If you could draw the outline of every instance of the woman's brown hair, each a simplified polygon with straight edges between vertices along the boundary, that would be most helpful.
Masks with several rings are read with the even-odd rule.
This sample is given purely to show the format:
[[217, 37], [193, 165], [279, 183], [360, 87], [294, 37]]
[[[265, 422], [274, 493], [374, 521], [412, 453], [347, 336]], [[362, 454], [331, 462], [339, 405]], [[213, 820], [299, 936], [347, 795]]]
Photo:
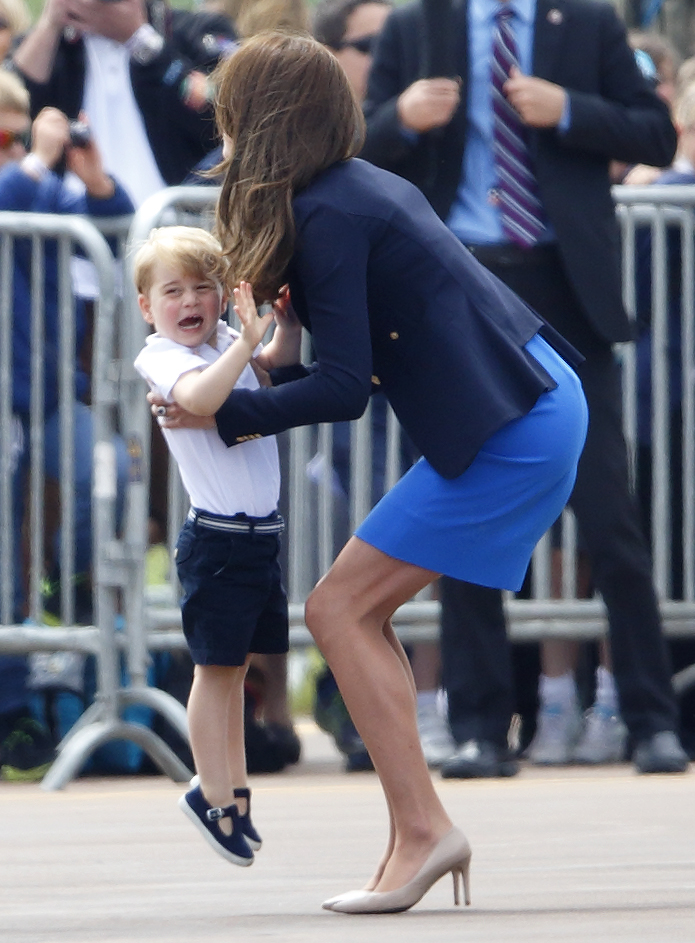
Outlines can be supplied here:
[[307, 36], [266, 31], [250, 39], [217, 69], [216, 117], [219, 129], [229, 140], [231, 151], [218, 170], [225, 174], [217, 210], [216, 232], [228, 259], [234, 281], [247, 280], [253, 285], [257, 300], [273, 300], [286, 280], [285, 272], [294, 250], [295, 232], [292, 205], [293, 194], [308, 185], [316, 175], [337, 162], [353, 157], [363, 145], [364, 125], [362, 113], [340, 64], [326, 48]]

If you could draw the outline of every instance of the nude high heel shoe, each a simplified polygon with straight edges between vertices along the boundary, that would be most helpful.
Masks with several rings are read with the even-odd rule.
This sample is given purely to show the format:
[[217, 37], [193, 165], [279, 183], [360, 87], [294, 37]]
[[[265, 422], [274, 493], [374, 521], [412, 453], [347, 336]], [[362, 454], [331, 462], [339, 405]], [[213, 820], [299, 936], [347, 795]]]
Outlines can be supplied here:
[[471, 851], [468, 841], [460, 830], [454, 826], [437, 844], [418, 873], [404, 886], [393, 891], [383, 892], [372, 891], [350, 892], [338, 898], [332, 898], [324, 903], [324, 908], [343, 913], [392, 913], [407, 910], [420, 900], [429, 889], [447, 872], [452, 872], [454, 888], [454, 905], [460, 905], [460, 883], [463, 883], [465, 904], [470, 905], [469, 878]]

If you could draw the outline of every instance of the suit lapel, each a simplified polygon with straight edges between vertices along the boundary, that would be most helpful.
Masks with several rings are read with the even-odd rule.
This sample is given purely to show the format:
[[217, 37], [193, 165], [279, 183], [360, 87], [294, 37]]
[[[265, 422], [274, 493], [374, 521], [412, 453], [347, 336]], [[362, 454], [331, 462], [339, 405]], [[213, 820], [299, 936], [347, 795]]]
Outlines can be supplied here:
[[533, 60], [532, 72], [536, 77], [552, 80], [562, 39], [569, 24], [570, 15], [566, 6], [562, 0], [537, 0], [536, 14], [534, 27]]

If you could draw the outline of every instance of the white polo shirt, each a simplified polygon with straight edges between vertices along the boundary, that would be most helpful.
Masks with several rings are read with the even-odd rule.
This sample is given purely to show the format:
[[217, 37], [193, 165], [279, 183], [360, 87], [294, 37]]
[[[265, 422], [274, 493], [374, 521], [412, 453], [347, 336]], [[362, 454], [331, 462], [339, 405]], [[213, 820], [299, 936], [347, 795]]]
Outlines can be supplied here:
[[[240, 513], [262, 518], [277, 509], [280, 485], [279, 459], [275, 437], [271, 436], [250, 440], [231, 447], [225, 445], [216, 430], [161, 428], [168, 446], [178, 464], [182, 479], [194, 508], [228, 516]], [[147, 338], [145, 347], [135, 360], [135, 367], [154, 391], [172, 402], [171, 392], [179, 378], [189, 370], [204, 368], [217, 360], [239, 334], [219, 320], [216, 345], [205, 344], [198, 348], [188, 348], [155, 334]], [[259, 383], [251, 366], [247, 364], [235, 386], [236, 389], [259, 389]]]

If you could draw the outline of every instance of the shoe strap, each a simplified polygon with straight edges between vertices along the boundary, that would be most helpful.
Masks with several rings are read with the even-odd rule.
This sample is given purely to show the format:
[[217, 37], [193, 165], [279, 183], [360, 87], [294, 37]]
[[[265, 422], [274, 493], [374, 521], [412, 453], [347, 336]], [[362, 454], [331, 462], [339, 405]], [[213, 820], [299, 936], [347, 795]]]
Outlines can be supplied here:
[[233, 790], [233, 794], [235, 798], [239, 798], [246, 799], [248, 802], [250, 799], [251, 792], [249, 788], [238, 788]]
[[228, 817], [233, 818], [236, 816], [238, 810], [236, 804], [232, 804], [226, 807], [211, 807], [206, 812], [206, 818], [210, 821], [216, 821], [222, 818]]

